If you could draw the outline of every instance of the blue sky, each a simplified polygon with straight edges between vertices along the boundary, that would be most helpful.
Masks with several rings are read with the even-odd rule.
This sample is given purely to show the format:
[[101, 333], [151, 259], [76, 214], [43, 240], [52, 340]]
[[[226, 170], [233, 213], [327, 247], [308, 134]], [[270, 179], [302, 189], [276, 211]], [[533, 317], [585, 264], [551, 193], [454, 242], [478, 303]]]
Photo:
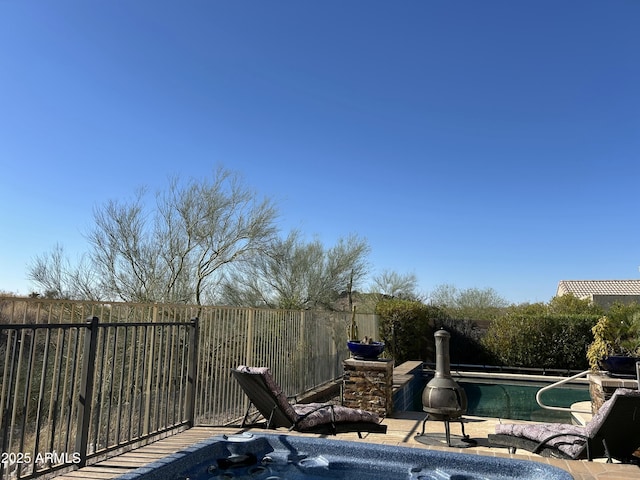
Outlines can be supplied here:
[[278, 202], [283, 233], [297, 228], [329, 245], [353, 232], [369, 240], [373, 273], [388, 269], [417, 275], [423, 293], [445, 282], [462, 288], [493, 288], [511, 303], [549, 301], [561, 279], [639, 279], [640, 241], [638, 182], [640, 171], [640, 1], [510, 1], [189, 1], [7, 0], [0, 2], [0, 291], [28, 294], [27, 264], [60, 242], [73, 259], [88, 249], [84, 235], [92, 225], [92, 210], [110, 199], [130, 198], [139, 185], [162, 190], [172, 174], [185, 178], [210, 176], [218, 164], [241, 174], [248, 186]]

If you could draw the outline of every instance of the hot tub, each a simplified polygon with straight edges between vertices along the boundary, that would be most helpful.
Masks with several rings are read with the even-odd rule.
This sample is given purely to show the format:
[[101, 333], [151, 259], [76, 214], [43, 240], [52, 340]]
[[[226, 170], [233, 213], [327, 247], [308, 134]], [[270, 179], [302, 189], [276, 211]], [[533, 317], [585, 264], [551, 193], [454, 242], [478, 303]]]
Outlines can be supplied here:
[[329, 439], [272, 434], [245, 434], [213, 437], [149, 465], [120, 476], [117, 480], [203, 480], [248, 479], [257, 480], [306, 479], [347, 479], [362, 478], [378, 480], [412, 479], [419, 480], [491, 480], [524, 479], [572, 480], [572, 476], [564, 470], [538, 462], [455, 453], [407, 447], [389, 446]]

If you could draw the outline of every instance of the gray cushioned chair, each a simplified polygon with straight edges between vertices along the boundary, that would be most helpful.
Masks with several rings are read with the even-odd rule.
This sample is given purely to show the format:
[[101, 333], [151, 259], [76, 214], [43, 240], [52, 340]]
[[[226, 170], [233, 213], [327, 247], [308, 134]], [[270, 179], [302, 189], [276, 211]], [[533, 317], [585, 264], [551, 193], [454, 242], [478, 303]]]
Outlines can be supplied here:
[[488, 436], [490, 444], [497, 447], [507, 447], [512, 454], [519, 448], [544, 456], [568, 459], [582, 459], [607, 458], [609, 463], [613, 458], [623, 462], [636, 463], [638, 459], [633, 454], [640, 446], [640, 390], [617, 389], [585, 426], [553, 423], [527, 424], [500, 424], [496, 426], [496, 433]]
[[361, 437], [361, 432], [386, 433], [387, 426], [380, 423], [381, 419], [376, 413], [332, 404], [310, 403], [306, 404], [298, 403], [291, 403], [273, 378], [268, 367], [254, 367], [241, 366], [232, 370], [232, 374], [250, 400], [250, 404], [243, 419], [242, 427], [255, 423], [249, 420], [252, 406], [256, 408], [264, 420], [263, 426], [274, 429], [282, 427], [301, 432], [328, 434], [334, 435], [339, 433], [356, 432]]

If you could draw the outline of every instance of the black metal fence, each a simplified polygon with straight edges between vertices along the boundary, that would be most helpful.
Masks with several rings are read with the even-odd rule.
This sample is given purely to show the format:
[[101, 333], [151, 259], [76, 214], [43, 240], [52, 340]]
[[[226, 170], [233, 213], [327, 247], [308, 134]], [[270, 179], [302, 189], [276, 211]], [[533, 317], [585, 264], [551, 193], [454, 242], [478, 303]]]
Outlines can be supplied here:
[[[350, 320], [349, 313], [265, 310], [244, 308], [57, 301], [0, 297], [0, 480], [33, 478], [65, 467], [80, 466], [188, 428], [194, 425], [222, 425], [236, 421], [246, 411], [247, 399], [230, 375], [230, 369], [242, 364], [270, 367], [286, 393], [296, 395], [342, 376], [342, 360], [348, 357], [346, 346], [346, 328]], [[377, 338], [377, 321], [374, 315], [357, 315], [361, 335]]]
[[194, 421], [195, 379], [198, 321], [155, 323], [147, 322], [102, 324], [97, 317], [92, 317], [84, 324], [40, 324], [2, 325], [2, 376], [0, 432], [1, 453], [0, 478], [30, 478], [44, 472], [76, 464], [83, 467], [89, 459], [172, 430], [192, 426]]

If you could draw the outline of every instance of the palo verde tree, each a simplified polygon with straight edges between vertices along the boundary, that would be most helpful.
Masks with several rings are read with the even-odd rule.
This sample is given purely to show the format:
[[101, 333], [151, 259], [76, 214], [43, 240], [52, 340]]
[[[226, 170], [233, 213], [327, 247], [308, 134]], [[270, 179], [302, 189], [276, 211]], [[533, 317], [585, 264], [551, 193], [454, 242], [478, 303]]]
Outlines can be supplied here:
[[262, 255], [255, 255], [238, 265], [227, 274], [222, 289], [222, 302], [235, 305], [265, 306], [269, 308], [296, 309], [325, 308], [330, 310], [341, 292], [347, 291], [357, 285], [368, 272], [367, 256], [370, 248], [365, 240], [353, 235], [341, 239], [332, 247], [327, 248], [317, 239], [307, 242], [302, 239], [300, 232], [294, 230], [285, 238], [274, 239]]
[[[91, 291], [101, 291], [103, 298], [135, 302], [164, 302], [200, 304], [215, 297], [215, 288], [224, 269], [264, 249], [278, 233], [275, 227], [276, 210], [270, 199], [259, 200], [254, 192], [245, 186], [238, 175], [220, 167], [215, 171], [212, 179], [181, 181], [177, 178], [171, 179], [168, 190], [156, 193], [155, 202], [149, 202], [143, 189], [139, 190], [132, 201], [112, 200], [94, 210], [95, 225], [87, 236], [91, 249], [88, 256], [94, 275], [91, 279], [97, 285], [91, 287]], [[56, 283], [48, 280], [69, 274], [64, 269], [56, 268], [61, 262], [52, 262], [55, 252], [47, 257], [43, 257], [31, 267], [30, 276], [35, 283], [45, 288]]]
[[396, 298], [399, 299], [420, 301], [420, 296], [417, 292], [418, 279], [414, 273], [401, 274], [392, 270], [385, 270], [372, 278], [370, 289], [372, 293], [379, 294], [379, 300]]
[[32, 281], [37, 284], [42, 293], [32, 293], [31, 297], [43, 296], [47, 298], [97, 300], [102, 300], [98, 287], [95, 274], [87, 255], [83, 255], [77, 263], [72, 263], [66, 254], [63, 245], [57, 243], [48, 254], [36, 256], [30, 265], [29, 276]]
[[503, 298], [492, 288], [478, 289], [480, 288], [471, 288], [460, 290], [454, 286], [449, 284], [444, 284], [436, 287], [430, 296], [430, 303], [437, 306], [447, 312], [451, 318], [462, 320], [489, 320], [501, 314], [503, 310], [509, 303]]

